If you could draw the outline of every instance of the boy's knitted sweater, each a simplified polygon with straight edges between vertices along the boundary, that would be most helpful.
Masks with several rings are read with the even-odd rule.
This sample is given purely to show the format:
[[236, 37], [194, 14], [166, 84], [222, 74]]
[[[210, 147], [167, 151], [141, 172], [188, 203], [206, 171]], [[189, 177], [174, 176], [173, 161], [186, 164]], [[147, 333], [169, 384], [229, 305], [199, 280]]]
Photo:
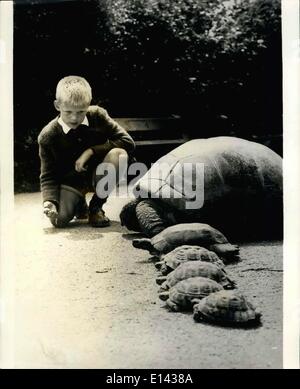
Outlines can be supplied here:
[[86, 115], [90, 126], [80, 126], [75, 137], [69, 133], [65, 134], [61, 126], [58, 122], [58, 117], [53, 120], [45, 126], [38, 136], [39, 152], [41, 163], [40, 181], [43, 201], [50, 201], [59, 204], [59, 193], [60, 185], [64, 183], [64, 177], [69, 173], [75, 170], [75, 162], [86, 149], [90, 148], [94, 151], [94, 155], [100, 160], [112, 149], [116, 147], [124, 149], [130, 154], [135, 148], [134, 141], [130, 136], [117, 122], [110, 118], [106, 110], [98, 106], [90, 106]]

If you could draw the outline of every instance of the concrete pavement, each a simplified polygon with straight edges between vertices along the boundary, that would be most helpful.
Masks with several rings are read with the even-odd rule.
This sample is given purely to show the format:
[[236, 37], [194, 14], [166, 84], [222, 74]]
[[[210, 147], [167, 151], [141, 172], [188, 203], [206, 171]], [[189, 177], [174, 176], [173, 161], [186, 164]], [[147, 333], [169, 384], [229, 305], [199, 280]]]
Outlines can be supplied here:
[[129, 199], [110, 197], [105, 209], [112, 222], [110, 227], [103, 229], [95, 229], [82, 222], [78, 222], [63, 230], [55, 230], [42, 214], [40, 193], [15, 195], [15, 330], [15, 367], [20, 368], [182, 368], [214, 368], [237, 369], [282, 368], [282, 242], [259, 242], [241, 245], [241, 262], [227, 267], [228, 272], [236, 279], [238, 286], [263, 313], [263, 325], [255, 329], [230, 329], [194, 322], [191, 313], [170, 313], [158, 298], [155, 280], [157, 272], [147, 252], [133, 248], [131, 241], [136, 235], [120, 225], [118, 216], [123, 204]]

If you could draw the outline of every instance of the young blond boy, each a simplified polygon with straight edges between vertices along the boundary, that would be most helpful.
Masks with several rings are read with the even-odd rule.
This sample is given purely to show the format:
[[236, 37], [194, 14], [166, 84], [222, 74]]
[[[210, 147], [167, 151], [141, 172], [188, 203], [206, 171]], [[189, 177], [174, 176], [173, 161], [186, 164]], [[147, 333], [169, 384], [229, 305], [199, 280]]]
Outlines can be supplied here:
[[[44, 213], [55, 227], [64, 227], [76, 216], [80, 218], [88, 218], [88, 222], [95, 227], [104, 227], [110, 224], [102, 208], [107, 198], [107, 193], [99, 197], [95, 191], [97, 184], [102, 177], [96, 174], [97, 166], [103, 162], [111, 164], [117, 173], [124, 170], [128, 157], [134, 150], [134, 141], [126, 131], [115, 121], [109, 116], [106, 110], [98, 106], [90, 105], [92, 98], [92, 93], [90, 85], [84, 78], [77, 76], [69, 76], [60, 80], [56, 89], [56, 99], [54, 103], [59, 115], [44, 127], [38, 137], [39, 153], [41, 164], [40, 182], [43, 200]], [[85, 195], [89, 192], [94, 192], [88, 208], [85, 199]]]

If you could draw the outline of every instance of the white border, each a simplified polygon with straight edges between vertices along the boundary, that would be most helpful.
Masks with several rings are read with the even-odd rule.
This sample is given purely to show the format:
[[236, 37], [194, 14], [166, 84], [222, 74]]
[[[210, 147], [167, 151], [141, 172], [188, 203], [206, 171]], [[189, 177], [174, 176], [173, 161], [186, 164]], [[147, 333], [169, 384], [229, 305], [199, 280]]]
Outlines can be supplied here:
[[[285, 204], [284, 225], [285, 229], [284, 248], [284, 300], [283, 355], [283, 368], [299, 369], [300, 312], [300, 221], [300, 105], [300, 54], [299, 19], [299, 0], [282, 0], [283, 85], [284, 143], [284, 188]], [[0, 133], [0, 191], [0, 303], [0, 342], [1, 346], [0, 363], [1, 368], [14, 368], [14, 281], [15, 277], [14, 268], [13, 230], [14, 220], [13, 175], [13, 1], [0, 1]]]
[[0, 342], [1, 346], [0, 363], [1, 368], [14, 368], [14, 297], [15, 285], [14, 252], [13, 248], [14, 236], [14, 211], [13, 180], [13, 1], [0, 1], [0, 107], [1, 111], [0, 118], [0, 192], [0, 282], [0, 325]]
[[284, 174], [284, 226], [285, 230], [284, 239], [284, 282], [283, 295], [284, 307], [283, 312], [284, 316], [283, 333], [283, 368], [295, 369], [299, 368], [299, 356], [300, 290], [300, 267], [299, 263], [300, 245], [300, 203], [299, 201], [300, 185], [300, 101], [299, 97], [300, 91], [300, 63], [299, 30], [299, 0], [282, 0], [282, 21], [283, 85], [283, 120], [284, 134], [283, 138], [284, 158], [283, 162]]

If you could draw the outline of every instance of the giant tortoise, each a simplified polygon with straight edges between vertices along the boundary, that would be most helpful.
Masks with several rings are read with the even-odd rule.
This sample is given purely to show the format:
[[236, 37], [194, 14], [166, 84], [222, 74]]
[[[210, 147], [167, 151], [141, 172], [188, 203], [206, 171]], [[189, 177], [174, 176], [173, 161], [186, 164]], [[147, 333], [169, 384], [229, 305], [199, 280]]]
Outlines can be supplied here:
[[140, 180], [134, 185], [134, 192], [136, 199], [125, 205], [120, 214], [121, 223], [131, 230], [140, 231], [151, 237], [157, 234], [167, 227], [174, 224], [195, 222], [206, 223], [223, 232], [229, 239], [250, 238], [280, 238], [282, 234], [282, 212], [283, 208], [282, 191], [282, 158], [268, 147], [258, 143], [234, 137], [214, 137], [206, 139], [194, 139], [176, 148], [158, 160]]

